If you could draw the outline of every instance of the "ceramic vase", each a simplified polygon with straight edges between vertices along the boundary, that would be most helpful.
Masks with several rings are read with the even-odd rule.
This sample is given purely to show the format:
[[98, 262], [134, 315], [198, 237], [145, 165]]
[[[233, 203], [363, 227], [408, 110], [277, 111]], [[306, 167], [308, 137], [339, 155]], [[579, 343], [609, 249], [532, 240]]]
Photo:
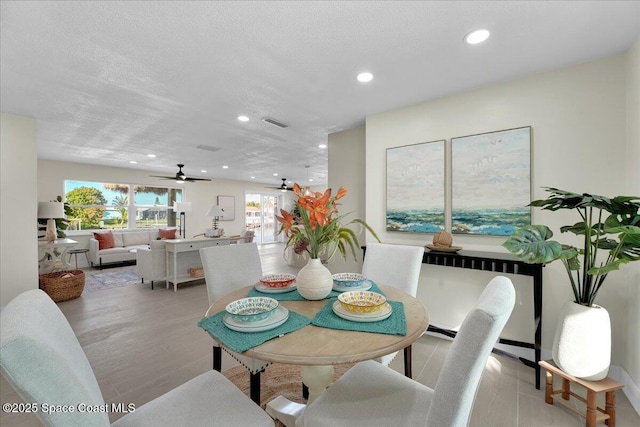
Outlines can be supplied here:
[[559, 368], [570, 375], [590, 381], [599, 381], [607, 376], [610, 364], [611, 348], [611, 329], [609, 313], [602, 307], [595, 305], [589, 307], [570, 301], [564, 305], [559, 317], [553, 345], [553, 359]]
[[298, 292], [306, 299], [311, 300], [321, 300], [328, 296], [332, 289], [333, 285], [332, 273], [321, 263], [320, 259], [310, 259], [307, 263], [299, 272], [296, 279], [297, 287]]

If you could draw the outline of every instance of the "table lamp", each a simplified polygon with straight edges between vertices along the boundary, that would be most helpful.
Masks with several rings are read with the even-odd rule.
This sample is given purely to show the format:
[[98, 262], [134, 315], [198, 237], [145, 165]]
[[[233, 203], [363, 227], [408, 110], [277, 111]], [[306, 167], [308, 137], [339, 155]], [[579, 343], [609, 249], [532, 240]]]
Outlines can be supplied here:
[[207, 215], [209, 217], [213, 217], [212, 223], [212, 227], [214, 231], [214, 236], [217, 237], [218, 231], [218, 221], [220, 217], [224, 216], [224, 209], [217, 205], [214, 205], [210, 210]]
[[179, 234], [183, 237], [181, 238], [186, 238], [186, 218], [185, 213], [191, 211], [191, 202], [182, 201], [184, 202], [174, 202], [173, 207], [174, 212], [180, 212], [180, 223]]
[[56, 223], [55, 218], [64, 218], [64, 205], [60, 202], [38, 202], [38, 211], [37, 215], [39, 219], [47, 219], [46, 232], [45, 234], [47, 242], [51, 243], [55, 241], [57, 237]]

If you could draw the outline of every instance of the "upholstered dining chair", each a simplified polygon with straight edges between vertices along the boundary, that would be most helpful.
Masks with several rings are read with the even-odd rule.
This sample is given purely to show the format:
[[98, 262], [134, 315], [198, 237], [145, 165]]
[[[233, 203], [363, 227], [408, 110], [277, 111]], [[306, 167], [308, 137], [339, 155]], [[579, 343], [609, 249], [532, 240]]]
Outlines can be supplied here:
[[[44, 425], [56, 427], [106, 427], [110, 425], [108, 413], [99, 408], [107, 408], [92, 368], [70, 325], [60, 310], [47, 294], [40, 290], [31, 290], [21, 294], [8, 303], [0, 314], [0, 367], [3, 375], [25, 402], [38, 405], [37, 416]], [[111, 425], [115, 427], [130, 427], [238, 425], [274, 426], [272, 419], [243, 394], [237, 387], [218, 372], [208, 371], [126, 414]], [[45, 403], [50, 407], [73, 407], [73, 411], [54, 411], [50, 413], [42, 410]], [[82, 408], [94, 408], [88, 412]]]
[[[256, 243], [245, 244], [216, 246], [200, 249], [200, 255], [204, 270], [209, 304], [211, 305], [226, 294], [243, 287], [257, 283], [262, 276], [262, 268], [258, 249]], [[266, 361], [251, 358], [225, 349], [227, 353], [248, 369], [250, 373], [250, 398], [260, 405], [260, 374], [271, 363]], [[221, 348], [216, 342], [213, 347], [213, 369], [221, 371]]]
[[[416, 298], [424, 251], [423, 246], [413, 246], [377, 243], [367, 243], [362, 271], [363, 275], [376, 283], [396, 287]], [[412, 378], [411, 346], [404, 348], [404, 358], [405, 376]], [[387, 367], [399, 352], [393, 352], [376, 360]]]
[[333, 384], [315, 401], [306, 407], [295, 426], [318, 427], [342, 425], [351, 427], [391, 426], [463, 427], [467, 425], [482, 374], [491, 351], [510, 315], [515, 304], [515, 291], [509, 278], [498, 276], [491, 280], [482, 293], [477, 304], [466, 316], [449, 350], [434, 389], [429, 388], [374, 361], [359, 362]]

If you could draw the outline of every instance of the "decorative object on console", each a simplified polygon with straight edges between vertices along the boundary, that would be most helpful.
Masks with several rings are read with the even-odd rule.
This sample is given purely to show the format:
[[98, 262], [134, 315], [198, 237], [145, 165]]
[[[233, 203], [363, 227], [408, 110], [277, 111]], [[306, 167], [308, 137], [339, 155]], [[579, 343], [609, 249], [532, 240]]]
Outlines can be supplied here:
[[180, 212], [180, 227], [179, 234], [183, 237], [181, 238], [186, 238], [186, 219], [185, 212], [191, 212], [191, 202], [181, 201], [183, 202], [174, 202], [173, 207], [174, 212]]
[[358, 240], [356, 234], [347, 226], [351, 224], [359, 224], [363, 226], [379, 241], [378, 237], [371, 227], [364, 221], [356, 218], [343, 226], [342, 221], [345, 215], [339, 215], [337, 201], [347, 194], [347, 189], [342, 186], [332, 198], [331, 189], [327, 189], [324, 193], [317, 192], [309, 196], [305, 196], [300, 186], [296, 182], [292, 188], [297, 197], [296, 206], [300, 214], [299, 221], [294, 221], [294, 215], [281, 208], [281, 216], [276, 215], [276, 219], [281, 223], [279, 233], [284, 232], [288, 239], [285, 250], [290, 247], [294, 247], [295, 253], [307, 252], [310, 258], [306, 266], [301, 269], [297, 277], [297, 285], [298, 291], [305, 299], [318, 300], [325, 298], [331, 291], [333, 286], [333, 280], [331, 272], [321, 264], [320, 258], [330, 261], [338, 250], [346, 261], [348, 245], [354, 260], [356, 259], [355, 251], [358, 246]]
[[445, 139], [417, 144], [390, 148], [386, 149], [386, 171], [387, 175], [386, 198], [386, 231], [421, 233], [433, 233], [445, 229]]
[[64, 205], [60, 202], [50, 201], [52, 202], [38, 202], [38, 218], [47, 220], [46, 233], [46, 238], [47, 242], [52, 243], [57, 237], [56, 218], [64, 218]]
[[426, 244], [425, 247], [433, 251], [448, 252], [456, 252], [463, 248], [461, 247], [452, 245], [453, 241], [452, 235], [446, 231], [442, 231], [434, 234], [433, 239], [433, 244]]
[[211, 236], [207, 235], [207, 237], [217, 237], [219, 236], [218, 227], [218, 222], [225, 213], [224, 209], [218, 205], [214, 205], [210, 210], [206, 216], [213, 218], [212, 223], [212, 228], [213, 232]]
[[510, 236], [518, 227], [531, 224], [531, 209], [523, 206], [531, 200], [530, 191], [530, 161], [531, 126], [453, 138], [451, 140], [452, 234], [464, 234]]
[[611, 198], [585, 193], [579, 194], [548, 187], [544, 189], [551, 194], [547, 199], [533, 201], [528, 205], [552, 211], [563, 209], [576, 210], [581, 218], [580, 222], [560, 228], [561, 232], [570, 232], [583, 238], [582, 247], [576, 247], [549, 240], [554, 235], [546, 225], [530, 225], [519, 228], [502, 245], [523, 262], [547, 264], [556, 260], [561, 260], [567, 272], [575, 299], [566, 303], [558, 320], [553, 348], [553, 358], [560, 369], [572, 376], [593, 381], [601, 380], [607, 376], [610, 361], [611, 345], [611, 333], [609, 316], [605, 309], [593, 303], [608, 274], [628, 262], [640, 260], [640, 196], [619, 196]]

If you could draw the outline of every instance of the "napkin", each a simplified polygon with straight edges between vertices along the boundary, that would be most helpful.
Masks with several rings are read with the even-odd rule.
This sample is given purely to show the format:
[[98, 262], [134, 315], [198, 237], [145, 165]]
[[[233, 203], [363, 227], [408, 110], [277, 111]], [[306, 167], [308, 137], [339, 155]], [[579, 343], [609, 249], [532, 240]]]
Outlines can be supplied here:
[[226, 313], [225, 311], [219, 312], [211, 316], [201, 319], [197, 325], [209, 333], [218, 341], [226, 347], [236, 352], [241, 353], [274, 338], [300, 329], [311, 323], [311, 318], [299, 314], [289, 310], [289, 316], [286, 322], [279, 326], [270, 330], [259, 332], [240, 332], [229, 329], [223, 322], [223, 317]]
[[331, 298], [319, 313], [317, 313], [311, 323], [316, 326], [334, 329], [378, 333], [394, 335], [406, 335], [406, 320], [403, 303], [396, 301], [387, 301], [392, 307], [392, 314], [386, 319], [375, 322], [356, 322], [344, 319], [336, 315], [333, 311], [332, 307], [337, 298]]

